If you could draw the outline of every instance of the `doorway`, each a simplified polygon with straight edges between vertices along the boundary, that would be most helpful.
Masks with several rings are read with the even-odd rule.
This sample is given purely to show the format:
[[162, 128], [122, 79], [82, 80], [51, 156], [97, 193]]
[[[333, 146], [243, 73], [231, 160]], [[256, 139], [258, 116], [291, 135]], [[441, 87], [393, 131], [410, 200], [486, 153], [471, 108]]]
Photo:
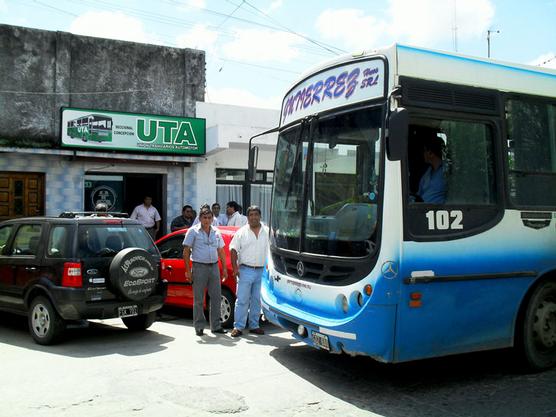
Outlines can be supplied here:
[[159, 233], [157, 237], [160, 237], [166, 234], [166, 207], [163, 189], [163, 175], [151, 174], [124, 174], [124, 199], [123, 206], [124, 212], [131, 214], [134, 208], [142, 203], [146, 195], [152, 197], [152, 204], [158, 211], [162, 219]]
[[[146, 195], [150, 196], [153, 200], [152, 204], [158, 211], [162, 219], [158, 238], [166, 234], [166, 208], [164, 188], [164, 175], [156, 174], [110, 173], [102, 174], [89, 174], [85, 176], [85, 210], [90, 211], [94, 210], [94, 203], [99, 201], [107, 203], [109, 207], [109, 211], [121, 211], [131, 215], [134, 208], [142, 203]], [[100, 201], [104, 198], [107, 201]], [[109, 205], [113, 202], [113, 206]]]

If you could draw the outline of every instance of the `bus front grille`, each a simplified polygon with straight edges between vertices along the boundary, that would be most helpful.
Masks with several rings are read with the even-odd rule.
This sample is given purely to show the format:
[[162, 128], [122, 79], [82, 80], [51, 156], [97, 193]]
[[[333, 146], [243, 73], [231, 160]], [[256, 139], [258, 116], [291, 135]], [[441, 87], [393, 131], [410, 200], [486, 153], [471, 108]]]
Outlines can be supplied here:
[[279, 255], [273, 252], [272, 256], [275, 268], [279, 273], [288, 275], [295, 278], [307, 281], [318, 282], [332, 284], [339, 283], [348, 279], [354, 275], [356, 269], [352, 266], [346, 265], [339, 265], [333, 261], [323, 262], [319, 262], [303, 260], [303, 275], [299, 274], [298, 264], [301, 260], [295, 257]]

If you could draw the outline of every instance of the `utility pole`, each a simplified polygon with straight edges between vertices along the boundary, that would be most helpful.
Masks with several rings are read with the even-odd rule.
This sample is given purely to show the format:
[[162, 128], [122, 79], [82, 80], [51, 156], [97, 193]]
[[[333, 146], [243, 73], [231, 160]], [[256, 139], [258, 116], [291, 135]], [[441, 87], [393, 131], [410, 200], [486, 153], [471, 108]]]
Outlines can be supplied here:
[[491, 33], [495, 33], [498, 34], [501, 32], [498, 30], [489, 30], [491, 29], [487, 30], [487, 39], [488, 55], [487, 53], [488, 58], [490, 58], [491, 52], [490, 43]]

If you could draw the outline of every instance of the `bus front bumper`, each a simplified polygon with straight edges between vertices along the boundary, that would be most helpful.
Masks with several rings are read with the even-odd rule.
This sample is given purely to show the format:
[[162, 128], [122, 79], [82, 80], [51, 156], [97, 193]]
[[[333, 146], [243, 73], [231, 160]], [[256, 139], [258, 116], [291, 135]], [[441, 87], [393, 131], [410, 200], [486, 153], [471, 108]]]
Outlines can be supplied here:
[[281, 303], [279, 310], [263, 301], [262, 306], [265, 317], [274, 324], [291, 332], [294, 338], [318, 349], [326, 350], [332, 353], [345, 353], [353, 356], [360, 355], [369, 356], [380, 362], [394, 362], [394, 340], [396, 309], [396, 305], [368, 305], [357, 315], [350, 320], [339, 325], [331, 326], [319, 323], [318, 318], [310, 318], [308, 314], [299, 311]]

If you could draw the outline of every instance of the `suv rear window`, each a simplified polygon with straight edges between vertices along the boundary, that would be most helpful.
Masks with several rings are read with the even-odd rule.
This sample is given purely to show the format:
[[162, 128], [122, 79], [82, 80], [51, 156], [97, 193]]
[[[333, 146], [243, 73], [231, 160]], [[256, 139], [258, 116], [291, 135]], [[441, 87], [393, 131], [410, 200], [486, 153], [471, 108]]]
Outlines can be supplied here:
[[97, 225], [79, 225], [78, 234], [78, 257], [82, 258], [101, 257], [116, 253], [123, 249], [131, 247], [137, 247], [145, 249], [151, 254], [158, 257], [159, 253], [155, 245], [143, 226], [139, 225], [126, 225], [114, 224], [112, 225], [101, 224]]

